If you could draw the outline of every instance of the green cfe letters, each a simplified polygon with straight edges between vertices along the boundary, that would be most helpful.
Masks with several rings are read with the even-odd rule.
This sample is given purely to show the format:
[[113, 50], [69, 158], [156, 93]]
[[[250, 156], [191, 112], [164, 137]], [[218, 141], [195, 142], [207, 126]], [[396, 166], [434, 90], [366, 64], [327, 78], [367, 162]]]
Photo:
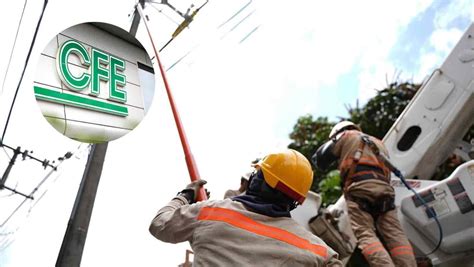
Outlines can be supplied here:
[[[100, 94], [100, 81], [109, 82], [109, 100], [125, 103], [127, 99], [127, 95], [125, 91], [118, 88], [120, 86], [125, 86], [126, 82], [126, 77], [122, 74], [120, 72], [125, 70], [125, 61], [94, 48], [92, 47], [91, 56], [89, 56], [88, 52], [82, 44], [74, 40], [70, 40], [63, 43], [58, 52], [57, 60], [56, 64], [59, 76], [60, 76], [62, 81], [71, 89], [76, 91], [80, 91], [86, 88], [91, 84], [90, 95], [97, 96]], [[91, 67], [91, 73], [84, 72], [81, 76], [76, 77], [69, 71], [68, 60], [70, 54], [74, 54], [80, 59], [82, 66], [89, 68]]]
[[[126, 76], [122, 73], [125, 69], [125, 61], [121, 59], [94, 48], [91, 49], [91, 55], [87, 50], [80, 42], [74, 40], [70, 40], [63, 43], [59, 49], [56, 59], [56, 68], [61, 80], [67, 87], [73, 91], [78, 92], [90, 87], [89, 95], [93, 98], [83, 96], [82, 94], [64, 92], [46, 88], [39, 84], [34, 85], [35, 97], [41, 100], [73, 106], [106, 113], [124, 117], [128, 115], [128, 108], [117, 103], [124, 104], [127, 100], [127, 92], [119, 87], [124, 87], [126, 84]], [[75, 55], [80, 59], [80, 64], [87, 69], [78, 75], [74, 75], [71, 71], [68, 61], [71, 54]], [[95, 98], [100, 95], [100, 81], [108, 82], [109, 86], [109, 96], [107, 99], [118, 103], [110, 102]]]

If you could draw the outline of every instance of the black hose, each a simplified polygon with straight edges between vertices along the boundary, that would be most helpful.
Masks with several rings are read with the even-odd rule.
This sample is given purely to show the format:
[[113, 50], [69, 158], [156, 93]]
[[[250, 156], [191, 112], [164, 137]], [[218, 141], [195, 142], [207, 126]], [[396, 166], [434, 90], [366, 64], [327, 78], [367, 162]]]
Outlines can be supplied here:
[[422, 197], [408, 184], [404, 177], [402, 173], [392, 165], [391, 167], [393, 167], [392, 171], [396, 176], [400, 178], [400, 179], [407, 189], [408, 189], [413, 192], [415, 196], [419, 199], [422, 204], [427, 210], [429, 214], [430, 217], [434, 218], [437, 224], [439, 231], [439, 239], [437, 244], [435, 248], [430, 252], [426, 254], [426, 256], [430, 255], [437, 251], [439, 248], [442, 242], [443, 238], [443, 230], [436, 213], [433, 208], [428, 206], [428, 205]]
[[370, 140], [368, 136], [362, 135], [361, 139], [364, 143], [368, 145], [369, 147], [378, 158], [380, 160], [398, 177], [399, 177], [402, 182], [406, 188], [413, 192], [416, 197], [418, 198], [429, 214], [429, 217], [431, 217], [435, 220], [439, 230], [439, 240], [435, 248], [430, 252], [426, 254], [426, 256], [430, 255], [437, 251], [442, 243], [443, 237], [443, 230], [436, 213], [433, 208], [428, 206], [428, 205], [422, 197], [408, 184], [400, 170], [393, 165], [388, 159], [388, 158], [383, 155], [375, 144]]

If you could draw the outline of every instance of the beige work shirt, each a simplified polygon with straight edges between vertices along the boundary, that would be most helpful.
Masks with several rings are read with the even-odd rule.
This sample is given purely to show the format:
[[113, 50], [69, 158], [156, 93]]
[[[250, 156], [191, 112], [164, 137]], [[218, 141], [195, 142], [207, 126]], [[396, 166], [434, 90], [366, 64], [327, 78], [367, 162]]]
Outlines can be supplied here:
[[248, 211], [242, 203], [230, 199], [206, 201], [189, 205], [184, 197], [176, 197], [167, 205], [158, 211], [150, 226], [150, 233], [158, 239], [165, 242], [174, 243], [189, 241], [194, 252], [194, 259], [193, 266], [343, 266], [337, 258], [337, 253], [329, 247], [319, 238], [306, 230], [292, 219], [285, 217], [275, 218]]
[[[361, 132], [354, 130], [348, 130], [343, 132], [336, 137], [338, 139], [332, 151], [333, 154], [339, 158], [339, 169], [341, 174], [348, 173], [353, 163], [353, 158], [356, 152], [360, 147], [362, 143], [361, 136]], [[390, 180], [390, 171], [377, 157], [373, 152], [368, 145], [364, 145], [361, 156], [357, 164], [361, 165], [372, 166], [380, 169], [384, 173], [382, 174], [387, 178], [385, 179], [388, 183]], [[388, 157], [388, 152], [383, 143], [378, 139], [369, 135], [370, 140], [377, 146], [381, 153]], [[361, 172], [356, 174], [362, 174], [366, 172]]]
[[229, 189], [231, 190], [227, 190], [224, 195], [224, 199], [229, 198], [240, 195], [241, 194], [243, 193], [238, 190], [233, 190]]

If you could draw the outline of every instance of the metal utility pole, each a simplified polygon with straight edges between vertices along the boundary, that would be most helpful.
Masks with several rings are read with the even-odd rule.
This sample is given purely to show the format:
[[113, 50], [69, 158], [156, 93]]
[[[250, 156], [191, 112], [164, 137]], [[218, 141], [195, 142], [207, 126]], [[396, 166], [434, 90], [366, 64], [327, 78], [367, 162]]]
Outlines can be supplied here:
[[17, 157], [21, 152], [21, 151], [20, 147], [18, 147], [12, 152], [14, 152], [13, 156], [12, 156], [8, 166], [3, 175], [0, 181], [0, 190], [4, 188], [5, 183], [15, 162]]
[[91, 149], [83, 176], [68, 224], [57, 260], [56, 267], [75, 267], [80, 265], [87, 235], [88, 229], [93, 207], [98, 186], [106, 153], [108, 142], [100, 144], [94, 144]]
[[[136, 7], [133, 14], [133, 18], [131, 26], [130, 31], [129, 31], [131, 35], [136, 36], [136, 32], [137, 32], [140, 21], [141, 18], [137, 8]], [[139, 0], [139, 1], [138, 5], [139, 3], [143, 9], [144, 7], [145, 0]]]
[[[55, 267], [73, 267], [80, 266], [81, 260], [93, 207], [100, 177], [106, 153], [108, 142], [100, 144], [94, 144], [92, 147], [76, 199], [61, 247]], [[132, 36], [136, 36], [137, 29], [141, 18], [136, 9], [135, 10], [131, 27], [129, 32]], [[139, 5], [144, 7], [145, 0], [139, 0]]]

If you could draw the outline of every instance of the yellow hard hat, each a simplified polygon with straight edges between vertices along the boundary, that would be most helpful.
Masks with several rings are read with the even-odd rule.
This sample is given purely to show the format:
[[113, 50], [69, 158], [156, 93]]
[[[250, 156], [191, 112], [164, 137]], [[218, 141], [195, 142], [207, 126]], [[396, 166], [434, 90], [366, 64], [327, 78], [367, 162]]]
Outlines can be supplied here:
[[305, 200], [307, 193], [312, 185], [313, 175], [312, 169], [310, 163], [303, 154], [293, 149], [286, 149], [285, 151], [270, 154], [265, 157], [256, 164], [261, 168], [266, 183], [271, 187], [282, 192], [283, 193], [301, 204]]

